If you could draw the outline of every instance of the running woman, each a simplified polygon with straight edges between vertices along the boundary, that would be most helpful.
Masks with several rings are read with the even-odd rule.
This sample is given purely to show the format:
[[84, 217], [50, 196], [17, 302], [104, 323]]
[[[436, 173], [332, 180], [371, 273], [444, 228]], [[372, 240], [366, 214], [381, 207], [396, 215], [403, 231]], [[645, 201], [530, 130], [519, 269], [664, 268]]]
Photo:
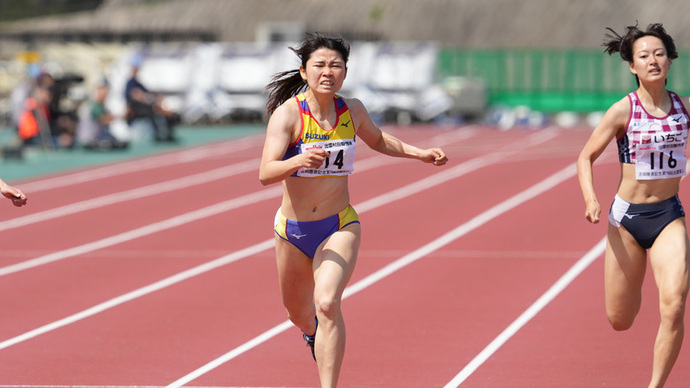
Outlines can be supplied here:
[[667, 90], [666, 84], [672, 62], [678, 55], [673, 39], [660, 24], [651, 24], [645, 31], [630, 25], [622, 37], [609, 28], [612, 33], [605, 45], [608, 54], [619, 53], [637, 80], [638, 89], [610, 107], [582, 150], [577, 162], [579, 180], [585, 203], [585, 218], [592, 223], [599, 223], [601, 208], [594, 191], [592, 165], [612, 140], [616, 140], [621, 170], [620, 182], [608, 216], [607, 246], [605, 256], [605, 302], [608, 318], [614, 330], [620, 331], [630, 329], [641, 306], [641, 291], [648, 259], [659, 291], [660, 313], [660, 324], [654, 347], [652, 375], [649, 387], [663, 387], [678, 356], [684, 336], [684, 313], [689, 284], [688, 265], [688, 239], [683, 208], [678, 198], [679, 184], [686, 171], [686, 158], [685, 153], [688, 137], [688, 111], [690, 99]]
[[374, 124], [363, 104], [357, 99], [344, 98], [338, 95], [347, 74], [349, 43], [340, 38], [314, 33], [309, 35], [295, 48], [291, 48], [298, 56], [301, 64], [300, 69], [277, 73], [268, 87], [267, 116], [270, 116], [260, 168], [260, 181], [265, 185], [283, 182], [283, 198], [274, 223], [277, 266], [282, 300], [290, 320], [301, 330], [316, 362], [322, 388], [336, 388], [345, 349], [345, 326], [340, 307], [343, 292], [353, 272], [360, 243], [361, 230], [357, 214], [350, 204], [348, 177], [354, 170], [356, 135], [373, 150], [391, 156], [412, 158], [438, 166], [444, 165], [448, 159], [440, 148], [422, 149], [409, 145], [382, 131]]

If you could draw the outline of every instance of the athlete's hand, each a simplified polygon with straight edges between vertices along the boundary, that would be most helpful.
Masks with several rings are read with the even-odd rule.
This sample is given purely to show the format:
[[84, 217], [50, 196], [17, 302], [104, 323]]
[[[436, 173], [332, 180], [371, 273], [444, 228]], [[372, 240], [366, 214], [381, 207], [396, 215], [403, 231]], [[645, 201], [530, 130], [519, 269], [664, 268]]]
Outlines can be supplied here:
[[321, 148], [310, 148], [300, 155], [304, 158], [303, 159], [301, 165], [306, 168], [317, 168], [321, 166], [329, 153]]
[[420, 158], [423, 161], [427, 163], [431, 163], [437, 166], [441, 166], [445, 164], [449, 160], [441, 148], [432, 148], [424, 150]]
[[591, 201], [586, 204], [585, 218], [591, 223], [596, 224], [600, 221], [601, 207], [597, 201]]
[[11, 200], [14, 206], [20, 207], [26, 204], [27, 198], [25, 194], [20, 190], [16, 188], [6, 184], [0, 180], [0, 193], [7, 198]]

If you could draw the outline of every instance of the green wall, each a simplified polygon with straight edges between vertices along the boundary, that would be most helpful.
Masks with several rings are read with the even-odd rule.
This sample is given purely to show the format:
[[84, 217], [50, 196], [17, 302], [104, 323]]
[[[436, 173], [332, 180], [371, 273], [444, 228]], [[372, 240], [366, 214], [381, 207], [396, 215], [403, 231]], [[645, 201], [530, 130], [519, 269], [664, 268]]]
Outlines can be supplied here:
[[[526, 105], [535, 110], [546, 112], [571, 111], [579, 112], [604, 111], [612, 104], [636, 88], [634, 76], [630, 73], [627, 63], [623, 62], [618, 55], [609, 56], [601, 50], [478, 50], [443, 49], [438, 60], [441, 79], [450, 76], [461, 76], [482, 79], [486, 85], [490, 104], [502, 104], [510, 106]], [[687, 53], [680, 53], [680, 58], [674, 61], [669, 79], [669, 89], [685, 95], [690, 94], [690, 68], [683, 65], [682, 58], [687, 57]]]

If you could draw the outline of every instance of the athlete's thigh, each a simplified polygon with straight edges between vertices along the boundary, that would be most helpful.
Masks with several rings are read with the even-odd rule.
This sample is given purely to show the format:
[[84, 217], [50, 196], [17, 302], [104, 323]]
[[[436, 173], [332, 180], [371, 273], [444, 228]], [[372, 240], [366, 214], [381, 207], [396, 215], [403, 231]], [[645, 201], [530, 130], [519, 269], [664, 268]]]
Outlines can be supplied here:
[[623, 227], [618, 227], [608, 224], [607, 244], [605, 258], [605, 288], [607, 308], [627, 308], [626, 303], [639, 303], [638, 299], [645, 276], [647, 261], [646, 262], [647, 253], [645, 249], [639, 246], [631, 234]]
[[313, 298], [314, 281], [312, 269], [312, 260], [292, 244], [276, 236], [275, 241], [276, 258], [280, 289], [284, 304], [287, 306], [292, 302], [303, 304], [312, 302]]
[[689, 262], [688, 253], [688, 240], [687, 231], [684, 218], [678, 218], [665, 227], [655, 241], [650, 251], [650, 261], [655, 280], [659, 289], [662, 298], [667, 292], [669, 296], [678, 295], [687, 295], [689, 286], [688, 271]]
[[331, 235], [319, 248], [314, 258], [313, 268], [316, 287], [315, 293], [322, 292], [331, 293], [339, 297], [342, 293], [353, 272], [357, 257], [361, 236], [361, 229], [360, 224], [356, 223], [347, 226]]

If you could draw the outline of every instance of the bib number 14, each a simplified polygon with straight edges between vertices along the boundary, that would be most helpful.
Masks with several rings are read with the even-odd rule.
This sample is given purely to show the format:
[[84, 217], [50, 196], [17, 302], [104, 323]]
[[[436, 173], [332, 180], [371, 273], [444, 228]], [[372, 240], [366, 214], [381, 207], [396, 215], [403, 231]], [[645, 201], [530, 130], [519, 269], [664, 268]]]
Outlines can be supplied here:
[[[342, 150], [339, 150], [332, 164], [338, 167], [338, 169], [342, 169], [344, 164], [344, 150], [340, 149]], [[325, 164], [324, 168], [328, 169], [331, 163], [330, 161], [331, 157], [332, 156], [331, 151], [327, 151], [329, 156], [325, 158]]]

